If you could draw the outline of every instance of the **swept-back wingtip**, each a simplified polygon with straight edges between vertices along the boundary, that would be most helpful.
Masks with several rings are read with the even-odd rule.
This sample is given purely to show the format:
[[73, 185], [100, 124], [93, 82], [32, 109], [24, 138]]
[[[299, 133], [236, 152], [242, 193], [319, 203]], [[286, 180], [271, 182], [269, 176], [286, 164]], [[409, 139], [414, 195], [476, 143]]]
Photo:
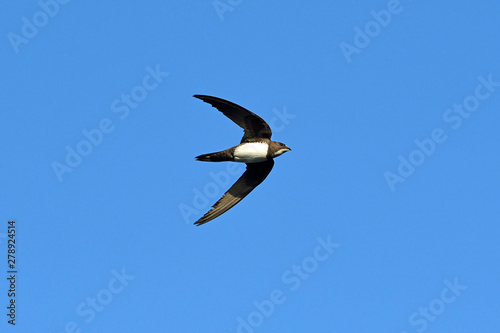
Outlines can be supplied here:
[[254, 113], [235, 103], [218, 97], [206, 95], [200, 95], [196, 94], [192, 96], [197, 98], [211, 105], [218, 110], [244, 130], [244, 135], [241, 141], [241, 143], [253, 138], [263, 138], [270, 139], [272, 135], [272, 131], [268, 124], [259, 116]]
[[202, 219], [200, 219], [192, 224], [196, 225], [194, 226], [198, 226], [197, 227], [202, 225], [210, 221], [202, 221]]

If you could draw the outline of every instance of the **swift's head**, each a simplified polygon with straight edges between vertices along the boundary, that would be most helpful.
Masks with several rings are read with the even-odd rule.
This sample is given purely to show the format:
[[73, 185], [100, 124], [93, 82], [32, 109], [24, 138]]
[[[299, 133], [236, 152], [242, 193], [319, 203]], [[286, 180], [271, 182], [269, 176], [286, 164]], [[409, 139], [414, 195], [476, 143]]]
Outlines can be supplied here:
[[291, 148], [284, 144], [279, 142], [272, 142], [270, 143], [270, 147], [272, 154], [272, 158], [277, 157], [288, 151], [291, 151]]

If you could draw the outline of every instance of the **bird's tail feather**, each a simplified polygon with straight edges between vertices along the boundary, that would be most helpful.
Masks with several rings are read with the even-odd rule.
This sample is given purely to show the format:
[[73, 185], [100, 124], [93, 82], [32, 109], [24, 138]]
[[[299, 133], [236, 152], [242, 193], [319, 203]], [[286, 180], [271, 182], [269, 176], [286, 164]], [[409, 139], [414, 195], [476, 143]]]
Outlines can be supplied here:
[[224, 152], [217, 152], [215, 153], [203, 154], [196, 157], [197, 160], [200, 161], [219, 162], [224, 161], [231, 161], [232, 159]]

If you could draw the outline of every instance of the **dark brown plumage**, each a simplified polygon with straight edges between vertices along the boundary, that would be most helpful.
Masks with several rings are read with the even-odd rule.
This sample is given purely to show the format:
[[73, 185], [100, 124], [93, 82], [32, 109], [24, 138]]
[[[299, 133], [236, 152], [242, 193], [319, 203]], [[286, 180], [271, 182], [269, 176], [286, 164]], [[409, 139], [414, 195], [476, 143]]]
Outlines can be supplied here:
[[272, 132], [269, 126], [262, 118], [250, 111], [232, 102], [216, 97], [204, 95], [194, 95], [194, 97], [198, 98], [218, 109], [220, 111], [239, 126], [244, 129], [244, 135], [240, 143], [246, 142], [250, 142], [249, 139], [264, 138], [270, 139], [272, 135]]
[[274, 160], [272, 159], [267, 161], [258, 163], [247, 163], [246, 171], [243, 174], [229, 190], [211, 207], [214, 207], [194, 224], [198, 226], [210, 221], [223, 214], [239, 202], [245, 197], [265, 179], [271, 171], [274, 165]]
[[216, 97], [204, 95], [193, 95], [198, 98], [212, 105], [220, 111], [239, 126], [244, 129], [244, 135], [239, 145], [230, 148], [223, 151], [196, 156], [196, 160], [203, 161], [214, 162], [231, 161], [244, 162], [247, 166], [246, 170], [243, 174], [233, 185], [212, 207], [212, 209], [196, 222], [195, 225], [201, 225], [214, 219], [227, 211], [239, 202], [261, 183], [262, 183], [271, 171], [274, 165], [274, 158], [291, 149], [282, 143], [271, 141], [272, 131], [266, 122], [256, 114], [234, 103]]

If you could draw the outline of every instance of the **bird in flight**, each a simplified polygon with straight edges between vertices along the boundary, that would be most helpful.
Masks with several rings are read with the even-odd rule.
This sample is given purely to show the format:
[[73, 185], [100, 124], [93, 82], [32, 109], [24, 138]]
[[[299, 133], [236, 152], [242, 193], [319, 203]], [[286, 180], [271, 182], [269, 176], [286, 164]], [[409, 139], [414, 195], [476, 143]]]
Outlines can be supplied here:
[[262, 118], [250, 111], [232, 102], [216, 97], [204, 95], [194, 95], [194, 97], [212, 105], [244, 130], [244, 134], [240, 144], [225, 150], [218, 152], [200, 155], [195, 158], [200, 161], [217, 162], [227, 161], [247, 163], [246, 170], [243, 174], [231, 187], [212, 207], [209, 211], [194, 224], [198, 226], [208, 222], [218, 217], [233, 207], [239, 202], [261, 183], [262, 183], [271, 171], [274, 164], [273, 158], [277, 157], [286, 152], [292, 150], [286, 145], [279, 142], [271, 141], [272, 132], [269, 126]]

